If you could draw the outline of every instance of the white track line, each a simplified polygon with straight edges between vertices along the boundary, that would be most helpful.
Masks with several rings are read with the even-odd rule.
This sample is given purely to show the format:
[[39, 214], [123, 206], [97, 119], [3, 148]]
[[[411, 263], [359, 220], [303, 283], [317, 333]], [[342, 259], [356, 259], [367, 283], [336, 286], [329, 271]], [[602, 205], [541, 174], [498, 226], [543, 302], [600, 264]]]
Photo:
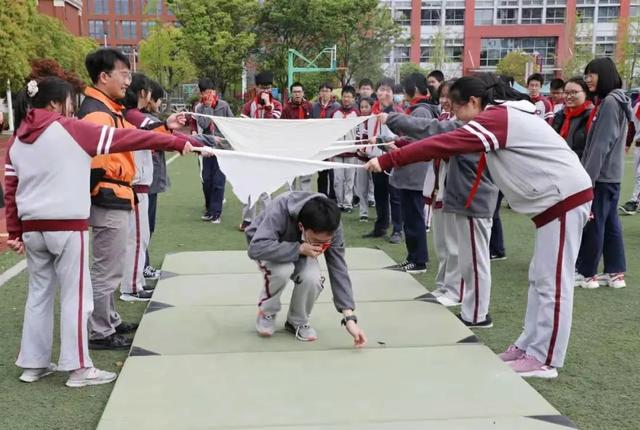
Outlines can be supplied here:
[[26, 259], [22, 259], [12, 267], [5, 271], [4, 273], [0, 274], [0, 287], [2, 286], [14, 277], [23, 271], [27, 266]]
[[176, 159], [179, 157], [180, 157], [181, 154], [177, 153], [168, 160], [166, 162], [167, 167], [169, 165]]

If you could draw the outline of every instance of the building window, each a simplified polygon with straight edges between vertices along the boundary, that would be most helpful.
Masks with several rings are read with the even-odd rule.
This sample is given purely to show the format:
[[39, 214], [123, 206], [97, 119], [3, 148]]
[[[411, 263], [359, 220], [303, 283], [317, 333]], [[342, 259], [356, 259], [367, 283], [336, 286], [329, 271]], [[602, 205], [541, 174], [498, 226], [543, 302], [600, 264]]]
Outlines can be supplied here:
[[410, 60], [410, 47], [394, 47], [394, 60], [396, 63], [409, 62]]
[[89, 20], [89, 36], [93, 38], [102, 40], [105, 35], [108, 34], [108, 21], [98, 20]]
[[120, 21], [120, 38], [126, 40], [137, 39], [137, 34], [136, 21]]
[[425, 63], [430, 61], [432, 55], [433, 49], [432, 47], [424, 46], [421, 47], [420, 62]]
[[596, 57], [615, 57], [616, 45], [615, 43], [611, 43], [599, 44], [599, 43], [595, 45], [595, 53]]
[[421, 12], [421, 25], [430, 25], [439, 26], [441, 23], [441, 11], [438, 9], [423, 9]]
[[464, 19], [465, 13], [464, 9], [449, 9], [445, 11], [445, 25], [464, 25]]
[[578, 22], [583, 23], [593, 23], [594, 19], [594, 7], [579, 7], [578, 6], [577, 11]]
[[501, 59], [505, 57], [510, 51], [523, 51], [529, 54], [536, 52], [542, 56], [544, 65], [550, 66], [554, 66], [556, 61], [556, 50], [557, 38], [504, 38], [500, 39], [481, 39], [480, 66], [485, 67], [495, 67]]
[[462, 61], [463, 47], [464, 46], [449, 46], [445, 47], [445, 53], [446, 61], [449, 62], [453, 62], [453, 63]]
[[98, 15], [103, 14], [108, 14], [109, 12], [109, 4], [108, 0], [94, 0], [93, 3], [94, 7], [93, 9], [93, 13]]
[[163, 0], [156, 0], [155, 3], [155, 9], [151, 8], [149, 5], [149, 0], [143, 0], [142, 3], [143, 13], [147, 14], [148, 15], [160, 15], [162, 14], [163, 6]]
[[508, 8], [502, 8], [497, 10], [497, 17], [496, 24], [508, 25], [509, 24], [518, 24], [518, 9]]
[[519, 0], [501, 0], [498, 2], [499, 6], [515, 6], [517, 7], [519, 3]]
[[475, 14], [474, 25], [493, 25], [493, 9], [475, 9]]
[[565, 21], [565, 9], [563, 8], [547, 8], [546, 13], [546, 23], [550, 24], [555, 23], [564, 23]]
[[543, 0], [523, 0], [522, 3], [523, 6], [543, 6]]
[[565, 6], [566, 4], [566, 0], [547, 0], [547, 6]]
[[129, 15], [130, 13], [130, 4], [129, 0], [115, 0], [115, 13], [118, 15]]
[[521, 24], [542, 24], [542, 8], [522, 8], [522, 13]]
[[399, 25], [408, 26], [410, 25], [411, 11], [412, 10], [396, 10], [394, 14], [394, 21]]
[[616, 22], [619, 17], [619, 5], [614, 7], [599, 7], [598, 14], [598, 23]]
[[157, 24], [156, 21], [143, 21], [141, 24], [142, 38], [147, 38], [152, 28]]

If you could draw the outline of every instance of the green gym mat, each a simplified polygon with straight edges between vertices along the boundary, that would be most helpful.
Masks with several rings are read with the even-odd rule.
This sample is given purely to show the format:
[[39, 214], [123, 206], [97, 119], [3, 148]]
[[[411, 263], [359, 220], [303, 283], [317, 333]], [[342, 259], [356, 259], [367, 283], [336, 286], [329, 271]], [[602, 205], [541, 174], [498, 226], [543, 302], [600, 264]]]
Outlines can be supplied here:
[[[313, 351], [352, 347], [352, 339], [339, 324], [340, 317], [332, 304], [317, 304], [314, 308], [311, 321], [319, 336], [317, 341], [309, 343], [297, 342], [293, 335], [283, 329], [287, 310], [285, 306], [277, 319], [278, 330], [272, 338], [260, 338], [255, 331], [256, 306], [226, 306], [170, 307], [146, 313], [135, 337], [133, 354], [202, 354], [242, 352]], [[477, 340], [471, 331], [459, 322], [456, 317], [441, 305], [423, 302], [363, 302], [356, 307], [360, 323], [368, 337], [370, 348], [389, 348], [442, 345], [451, 345], [461, 342], [473, 342]]]
[[[188, 252], [175, 253], [166, 255], [162, 267], [165, 276], [173, 274], [216, 274], [253, 273], [257, 271], [256, 262], [248, 258], [246, 250], [240, 251], [222, 251]], [[381, 250], [370, 248], [346, 248], [346, 259], [349, 270], [363, 270], [380, 269], [397, 263]], [[324, 258], [320, 258], [321, 268], [326, 269]]]
[[[293, 352], [274, 352], [149, 356], [128, 358], [117, 382], [98, 428], [103, 429], [186, 429], [275, 428], [310, 425], [320, 428], [330, 425], [341, 425], [345, 428], [356, 428], [356, 424], [402, 421], [427, 421], [475, 419], [478, 425], [463, 428], [490, 428], [486, 419], [559, 415], [557, 411], [485, 346], [468, 344], [452, 346]], [[143, 400], [144, 407], [135, 407]]]
[[[176, 306], [247, 305], [256, 305], [264, 283], [263, 276], [255, 267], [253, 273], [244, 274], [186, 275], [162, 279], [158, 282], [153, 297], [154, 301]], [[366, 301], [410, 300], [428, 291], [412, 276], [401, 271], [384, 270], [358, 270], [350, 272], [356, 303]], [[318, 299], [318, 303], [325, 303], [332, 302], [332, 297], [329, 277], [325, 276], [325, 290]], [[290, 282], [282, 296], [283, 303], [288, 303], [294, 283]]]

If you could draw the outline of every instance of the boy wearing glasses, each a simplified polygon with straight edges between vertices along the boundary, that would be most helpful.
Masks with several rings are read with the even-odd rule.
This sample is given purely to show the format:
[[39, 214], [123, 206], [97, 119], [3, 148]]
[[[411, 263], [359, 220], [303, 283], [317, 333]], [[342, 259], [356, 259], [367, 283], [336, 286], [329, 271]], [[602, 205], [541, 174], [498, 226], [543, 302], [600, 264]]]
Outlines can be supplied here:
[[276, 316], [281, 308], [280, 296], [290, 279], [295, 283], [284, 328], [301, 341], [315, 341], [318, 335], [308, 322], [314, 305], [324, 287], [324, 278], [321, 273], [318, 257], [325, 254], [335, 307], [343, 316], [341, 323], [353, 338], [355, 347], [363, 347], [366, 343], [365, 333], [359, 328], [354, 311], [355, 307], [350, 279], [344, 256], [345, 252], [340, 210], [334, 202], [322, 194], [301, 191], [285, 193], [274, 199], [246, 230], [249, 257], [257, 262], [264, 277], [264, 285], [259, 299], [256, 329], [260, 336], [269, 337], [274, 334]]

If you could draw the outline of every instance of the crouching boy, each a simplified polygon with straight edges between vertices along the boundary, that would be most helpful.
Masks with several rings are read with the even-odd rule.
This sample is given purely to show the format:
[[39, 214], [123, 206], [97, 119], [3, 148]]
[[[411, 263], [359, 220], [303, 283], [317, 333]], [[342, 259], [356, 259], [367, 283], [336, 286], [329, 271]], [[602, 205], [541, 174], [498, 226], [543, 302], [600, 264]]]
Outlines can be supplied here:
[[285, 326], [300, 341], [314, 341], [318, 336], [309, 323], [311, 311], [324, 286], [324, 278], [321, 273], [318, 257], [325, 254], [335, 307], [343, 316], [341, 323], [353, 338], [355, 347], [363, 347], [366, 343], [365, 333], [359, 328], [354, 311], [355, 307], [351, 284], [345, 259], [343, 231], [340, 219], [340, 211], [335, 203], [322, 194], [307, 192], [289, 192], [275, 198], [246, 230], [249, 257], [257, 262], [264, 277], [264, 285], [259, 300], [259, 309], [256, 326], [259, 335], [268, 337], [274, 334], [276, 316], [281, 308], [280, 296], [289, 280], [295, 282]]

